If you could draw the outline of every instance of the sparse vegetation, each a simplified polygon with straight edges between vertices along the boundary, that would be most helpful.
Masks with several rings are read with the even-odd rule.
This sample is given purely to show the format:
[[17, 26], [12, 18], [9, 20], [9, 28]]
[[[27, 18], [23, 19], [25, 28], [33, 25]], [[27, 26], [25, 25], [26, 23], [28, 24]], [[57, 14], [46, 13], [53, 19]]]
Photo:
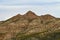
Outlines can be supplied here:
[[0, 39], [3, 40], [60, 40], [60, 19], [58, 18], [52, 17], [54, 16], [48, 15], [38, 16], [33, 13], [33, 12], [30, 11], [28, 12], [24, 15], [21, 15], [19, 14], [7, 20], [2, 22], [1, 20], [0, 25]]

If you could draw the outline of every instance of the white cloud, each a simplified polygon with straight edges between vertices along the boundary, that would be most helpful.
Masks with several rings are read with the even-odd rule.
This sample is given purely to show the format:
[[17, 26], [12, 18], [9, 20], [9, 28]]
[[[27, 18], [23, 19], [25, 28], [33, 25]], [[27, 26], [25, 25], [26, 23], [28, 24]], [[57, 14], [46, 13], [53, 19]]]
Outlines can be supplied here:
[[[60, 17], [60, 0], [0, 0], [0, 20], [8, 19], [9, 18], [19, 13], [21, 14], [25, 14], [28, 10], [32, 10], [34, 12], [38, 15], [47, 14], [47, 13], [53, 15], [57, 17]], [[48, 5], [47, 6], [47, 4], [48, 4]], [[9, 6], [8, 7], [8, 5], [9, 5]], [[15, 5], [15, 6], [14, 7], [14, 5]], [[18, 6], [17, 7], [17, 5], [18, 5]], [[34, 5], [34, 6], [33, 7], [33, 5]]]
[[37, 5], [41, 4], [50, 3], [60, 3], [60, 0], [2, 0], [1, 2], [0, 0], [0, 5], [27, 5], [32, 4], [30, 5], [35, 4], [39, 4]]
[[19, 13], [21, 14], [25, 14], [27, 11], [31, 10], [37, 14], [38, 15], [40, 15], [47, 14], [47, 13], [57, 17], [60, 17], [60, 10], [59, 12], [60, 8], [60, 5], [48, 5], [36, 6], [29, 6], [31, 5], [27, 6], [29, 5], [21, 6], [5, 6], [7, 5], [3, 6], [5, 5], [0, 5], [0, 20], [4, 20], [9, 18]]

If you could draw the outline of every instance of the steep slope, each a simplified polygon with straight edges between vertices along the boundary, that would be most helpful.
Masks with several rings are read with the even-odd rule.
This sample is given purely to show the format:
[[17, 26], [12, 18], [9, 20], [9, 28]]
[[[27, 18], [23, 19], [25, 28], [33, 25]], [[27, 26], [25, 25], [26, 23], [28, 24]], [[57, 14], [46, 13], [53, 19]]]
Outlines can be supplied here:
[[8, 25], [10, 23], [18, 21], [21, 17], [23, 15], [18, 14], [17, 15], [7, 20], [0, 24], [4, 25]]
[[50, 23], [54, 23], [56, 20], [56, 18], [55, 17], [48, 14], [44, 15], [39, 16], [39, 17], [45, 25]]

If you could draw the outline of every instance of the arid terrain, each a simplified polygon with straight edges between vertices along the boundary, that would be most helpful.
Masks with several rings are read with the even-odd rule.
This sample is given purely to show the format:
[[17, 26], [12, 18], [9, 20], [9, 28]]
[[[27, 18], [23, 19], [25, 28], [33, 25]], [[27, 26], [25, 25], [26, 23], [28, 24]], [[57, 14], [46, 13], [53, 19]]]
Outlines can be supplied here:
[[60, 18], [57, 18], [53, 16], [48, 14], [44, 15], [38, 16], [33, 12], [32, 11], [28, 11], [27, 13], [23, 15], [17, 14], [18, 15], [11, 17], [13, 18], [9, 18], [9, 19], [4, 21], [0, 21], [0, 40], [60, 40]]

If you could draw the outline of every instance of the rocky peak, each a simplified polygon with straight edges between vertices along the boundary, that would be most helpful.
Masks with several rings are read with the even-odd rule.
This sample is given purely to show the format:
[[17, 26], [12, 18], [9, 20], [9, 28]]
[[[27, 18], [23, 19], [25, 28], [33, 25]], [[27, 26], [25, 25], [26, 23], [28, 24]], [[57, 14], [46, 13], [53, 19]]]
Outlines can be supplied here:
[[36, 14], [34, 12], [30, 11], [29, 11], [24, 15], [29, 16], [36, 16]]
[[21, 17], [23, 15], [17, 14], [17, 15], [13, 17]]
[[28, 11], [24, 16], [27, 18], [32, 19], [36, 18], [37, 16], [34, 12], [30, 11]]
[[56, 18], [50, 15], [51, 14], [48, 14], [40, 16], [40, 18], [47, 20], [53, 19]]

